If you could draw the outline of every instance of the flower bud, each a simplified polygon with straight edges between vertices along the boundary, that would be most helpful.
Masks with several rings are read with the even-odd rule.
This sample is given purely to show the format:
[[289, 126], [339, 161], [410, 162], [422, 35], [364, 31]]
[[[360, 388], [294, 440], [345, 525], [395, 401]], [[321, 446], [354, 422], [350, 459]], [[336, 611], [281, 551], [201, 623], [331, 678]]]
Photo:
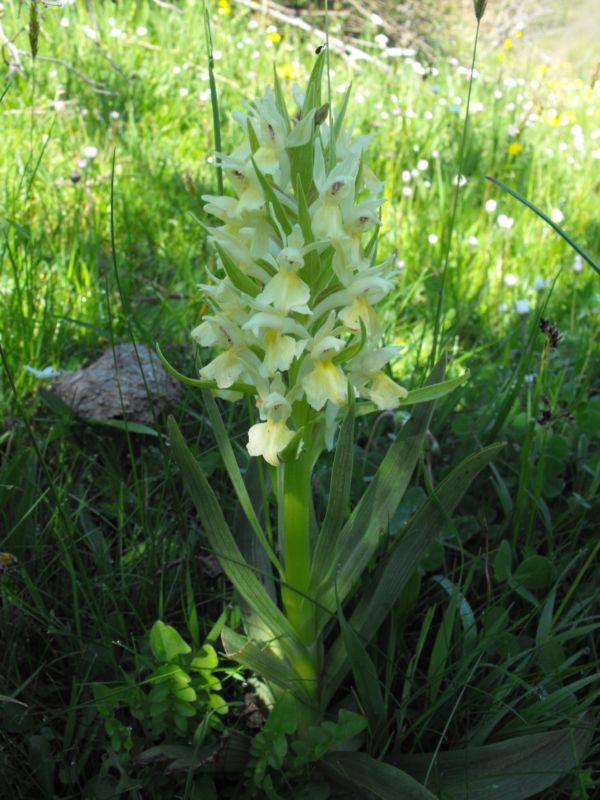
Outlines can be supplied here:
[[476, 18], [478, 22], [482, 19], [485, 13], [487, 4], [487, 0], [474, 0], [474, 10]]

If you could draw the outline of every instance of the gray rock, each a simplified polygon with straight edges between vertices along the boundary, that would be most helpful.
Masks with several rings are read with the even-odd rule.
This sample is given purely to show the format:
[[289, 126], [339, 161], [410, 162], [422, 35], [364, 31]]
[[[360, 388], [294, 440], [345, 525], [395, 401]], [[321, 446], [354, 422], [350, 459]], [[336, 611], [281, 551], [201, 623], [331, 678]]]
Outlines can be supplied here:
[[87, 419], [104, 420], [117, 418], [151, 424], [155, 416], [163, 407], [176, 401], [182, 392], [179, 382], [166, 372], [156, 355], [143, 345], [122, 344], [109, 349], [96, 361], [87, 367], [73, 372], [63, 372], [53, 385], [53, 392], [80, 416]]

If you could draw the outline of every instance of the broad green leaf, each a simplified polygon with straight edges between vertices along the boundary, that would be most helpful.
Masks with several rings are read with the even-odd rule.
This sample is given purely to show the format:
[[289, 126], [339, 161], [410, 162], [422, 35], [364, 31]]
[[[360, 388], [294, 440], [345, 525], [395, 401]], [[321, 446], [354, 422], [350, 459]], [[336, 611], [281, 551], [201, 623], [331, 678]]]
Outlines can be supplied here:
[[[394, 542], [388, 554], [364, 590], [351, 619], [350, 623], [364, 641], [371, 640], [397, 600], [404, 587], [418, 566], [426, 550], [444, 526], [446, 518], [451, 514], [467, 491], [472, 481], [504, 445], [496, 444], [475, 453], [459, 464], [437, 487], [435, 498], [430, 498], [412, 518], [401, 538]], [[342, 641], [339, 637], [327, 655], [323, 690], [326, 700], [330, 699], [348, 670]]]
[[282, 648], [300, 658], [310, 658], [288, 620], [273, 602], [255, 575], [250, 565], [244, 560], [225, 520], [221, 506], [192, 453], [187, 447], [174, 419], [169, 416], [168, 425], [169, 435], [174, 455], [195, 505], [209, 542], [225, 573], [236, 589], [262, 619]]
[[243, 512], [257, 537], [265, 553], [279, 574], [283, 575], [283, 569], [263, 531], [257, 517], [244, 480], [242, 476], [226, 429], [214, 398], [210, 391], [205, 390], [202, 394], [203, 399], [212, 427], [220, 454]]
[[159, 620], [154, 623], [151, 630], [149, 639], [152, 652], [155, 658], [159, 661], [170, 662], [179, 655], [187, 654], [191, 652], [191, 648], [174, 628]]
[[[305, 246], [310, 245], [314, 243], [314, 238], [312, 230], [312, 221], [303, 186], [300, 174], [297, 174], [295, 183], [296, 189], [296, 198], [298, 206], [298, 223], [301, 228]], [[318, 273], [319, 268], [319, 257], [316, 251], [311, 248], [304, 255], [304, 265], [300, 271], [300, 275], [304, 281], [311, 285], [313, 284]]]
[[[344, 783], [361, 790], [383, 800], [438, 800], [434, 794], [407, 773], [390, 764], [377, 761], [364, 753], [339, 752], [326, 756], [322, 763], [327, 772]], [[356, 792], [355, 797], [365, 796]]]
[[487, 176], [487, 179], [522, 203], [554, 229], [599, 275], [600, 273], [600, 265], [581, 247], [556, 223], [536, 206], [516, 191], [512, 189], [497, 179]]
[[514, 579], [526, 588], [530, 590], [538, 590], [545, 589], [553, 583], [556, 575], [556, 570], [554, 564], [546, 557], [539, 555], [534, 555], [525, 559], [517, 568], [514, 574]]
[[361, 332], [360, 337], [354, 337], [350, 340], [350, 344], [341, 350], [332, 357], [332, 363], [337, 364], [341, 364], [349, 361], [357, 356], [363, 349], [365, 345], [367, 337], [366, 327], [362, 318], [359, 318]]
[[419, 389], [409, 392], [407, 396], [400, 401], [400, 406], [407, 406], [425, 402], [429, 402], [443, 397], [468, 380], [470, 374], [468, 370], [465, 373], [455, 378], [442, 382], [425, 386]]
[[340, 709], [338, 716], [338, 721], [336, 725], [336, 735], [337, 741], [342, 742], [353, 738], [363, 731], [367, 726], [367, 721], [363, 715], [352, 712], [345, 709]]
[[295, 703], [292, 695], [288, 692], [284, 692], [278, 699], [270, 713], [263, 730], [290, 735], [296, 731], [297, 725], [296, 703]]
[[211, 644], [205, 643], [195, 655], [189, 666], [190, 670], [210, 670], [215, 669], [218, 665], [218, 656], [214, 648]]
[[585, 756], [593, 737], [594, 725], [590, 719], [583, 719], [569, 727], [554, 731], [527, 735], [488, 745], [434, 754], [420, 754], [404, 755], [394, 758], [392, 762], [422, 781], [430, 769], [431, 761], [435, 759], [430, 782], [433, 788], [449, 800], [524, 800], [545, 791], [563, 775], [577, 767]]
[[349, 510], [354, 451], [354, 418], [355, 404], [350, 393], [350, 402], [338, 438], [336, 446], [330, 482], [330, 490], [328, 503], [324, 521], [318, 536], [312, 560], [310, 587], [315, 591], [326, 573], [330, 572], [335, 552], [337, 537]]
[[[381, 532], [386, 529], [403, 496], [418, 460], [422, 442], [428, 429], [434, 406], [432, 401], [416, 408], [412, 417], [389, 449], [367, 489], [338, 536], [336, 554], [320, 587], [319, 602], [333, 612], [336, 606], [335, 590], [343, 603], [376, 550]], [[443, 357], [433, 370], [428, 382], [435, 385], [443, 375], [445, 361]]]
[[315, 687], [307, 687], [306, 681], [296, 672], [289, 659], [282, 654], [277, 652], [277, 642], [252, 641], [226, 627], [222, 631], [222, 641], [227, 656], [237, 661], [258, 674], [270, 683], [282, 689], [290, 691], [294, 696], [306, 703], [310, 703], [310, 693]]
[[377, 748], [384, 744], [387, 734], [387, 714], [377, 670], [364, 645], [345, 618], [341, 607], [338, 603], [337, 612], [341, 635], [352, 672], [357, 695], [361, 708], [367, 719], [371, 736], [376, 743]]

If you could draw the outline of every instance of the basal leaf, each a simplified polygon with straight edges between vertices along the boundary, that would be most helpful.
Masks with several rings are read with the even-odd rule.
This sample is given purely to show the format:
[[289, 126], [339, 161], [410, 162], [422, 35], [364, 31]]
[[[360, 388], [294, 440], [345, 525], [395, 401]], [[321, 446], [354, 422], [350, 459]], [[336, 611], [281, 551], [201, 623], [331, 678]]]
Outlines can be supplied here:
[[288, 620], [273, 602], [254, 573], [252, 568], [244, 559], [224, 518], [221, 506], [196, 460], [188, 448], [173, 417], [169, 417], [168, 423], [169, 435], [174, 455], [191, 495], [210, 544], [219, 560], [224, 571], [236, 589], [270, 629], [274, 639], [279, 639], [279, 646], [299, 658], [309, 657]]
[[449, 800], [522, 800], [545, 791], [563, 775], [578, 765], [585, 755], [593, 738], [594, 727], [590, 717], [569, 727], [554, 731], [521, 736], [497, 743], [466, 749], [424, 755], [414, 754], [394, 758], [392, 762], [422, 781], [430, 769], [431, 761], [435, 759], [430, 782], [433, 788]]
[[226, 627], [222, 633], [222, 640], [225, 651], [228, 657], [237, 661], [250, 669], [278, 688], [289, 691], [297, 698], [306, 703], [310, 703], [310, 691], [315, 687], [308, 687], [305, 680], [299, 675], [284, 654], [277, 652], [278, 645], [276, 641], [269, 643], [261, 641], [252, 641]]
[[[338, 536], [336, 553], [328, 573], [323, 579], [319, 601], [332, 611], [336, 608], [335, 586], [342, 602], [349, 593], [377, 548], [381, 531], [385, 529], [398, 506], [407, 487], [419, 457], [421, 445], [430, 423], [434, 405], [432, 401], [416, 408], [413, 415], [387, 453], [377, 471], [374, 478]], [[437, 384], [443, 375], [445, 363], [443, 358], [435, 367], [427, 384]]]
[[311, 580], [310, 584], [313, 590], [317, 588], [325, 574], [330, 570], [336, 547], [337, 538], [349, 509], [351, 484], [353, 468], [354, 444], [354, 415], [355, 406], [351, 395], [347, 411], [341, 428], [336, 447], [330, 482], [330, 493], [325, 518], [316, 543], [312, 561]]
[[281, 575], [283, 570], [259, 522], [232, 448], [231, 442], [211, 391], [204, 390], [202, 394], [204, 403], [211, 422], [214, 435], [223, 461], [241, 507], [247, 519], [259, 541], [265, 553], [277, 571]]
[[382, 800], [437, 800], [435, 795], [407, 773], [390, 764], [377, 761], [364, 753], [338, 752], [327, 756], [322, 763], [328, 773], [357, 790], [361, 790], [360, 795], [357, 791], [355, 797], [362, 797], [364, 792], [369, 792], [373, 796]]

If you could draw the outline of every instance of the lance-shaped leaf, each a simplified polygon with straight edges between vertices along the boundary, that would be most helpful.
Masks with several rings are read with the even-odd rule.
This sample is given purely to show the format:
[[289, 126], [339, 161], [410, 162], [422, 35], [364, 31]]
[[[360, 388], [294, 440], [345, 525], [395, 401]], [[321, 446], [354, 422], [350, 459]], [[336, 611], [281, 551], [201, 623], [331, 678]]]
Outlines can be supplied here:
[[333, 128], [334, 138], [337, 141], [342, 128], [344, 119], [347, 109], [352, 87], [352, 83], [350, 83], [344, 95], [343, 101], [340, 109], [336, 115]]
[[[277, 603], [277, 594], [275, 582], [267, 553], [249, 520], [247, 513], [242, 506], [242, 502], [238, 501], [232, 524], [232, 532], [244, 559], [255, 569], [255, 573], [274, 603]], [[270, 639], [270, 633], [259, 616], [255, 614], [239, 594], [237, 598], [245, 632], [251, 640], [266, 641]], [[249, 464], [244, 476], [243, 485], [247, 489], [252, 508], [258, 508], [261, 501], [261, 484], [259, 472], [262, 466], [259, 459], [252, 459]]]
[[342, 782], [362, 792], [355, 792], [355, 797], [363, 797], [365, 792], [372, 796], [381, 800], [438, 800], [434, 794], [407, 773], [390, 764], [377, 761], [365, 753], [339, 752], [326, 756], [322, 763], [328, 773]]
[[[422, 559], [427, 549], [443, 527], [448, 516], [453, 512], [475, 477], [491, 460], [504, 444], [495, 444], [472, 455], [459, 464], [439, 485], [434, 498], [430, 498], [412, 518], [402, 536], [394, 544], [366, 588], [349, 622], [366, 643], [374, 636]], [[324, 680], [324, 694], [326, 701], [331, 697], [348, 671], [343, 640], [339, 636], [327, 656]]]
[[429, 771], [431, 786], [450, 800], [522, 800], [545, 791], [562, 776], [578, 766], [587, 753], [593, 737], [595, 726], [591, 717], [573, 723], [569, 728], [517, 737], [488, 745], [434, 754], [401, 755], [392, 762], [421, 781]]
[[245, 666], [272, 684], [281, 689], [290, 691], [300, 701], [310, 705], [315, 696], [315, 687], [299, 674], [292, 663], [281, 653], [276, 652], [278, 647], [278, 642], [253, 641], [225, 627], [222, 633], [222, 641], [227, 656]]
[[273, 66], [273, 79], [275, 103], [279, 112], [285, 121], [287, 131], [289, 132], [291, 128], [288, 110], [277, 71], [275, 63]]
[[263, 531], [257, 517], [245, 483], [236, 460], [230, 440], [213, 396], [210, 391], [203, 391], [202, 395], [212, 426], [220, 453], [241, 507], [245, 514], [265, 553], [281, 577], [283, 569]]
[[354, 450], [354, 427], [355, 407], [353, 393], [349, 390], [349, 399], [347, 411], [341, 428], [336, 447], [330, 482], [330, 490], [326, 514], [316, 544], [312, 560], [310, 586], [312, 591], [316, 590], [327, 573], [331, 571], [336, 549], [337, 538], [349, 510]]
[[[321, 604], [333, 611], [336, 605], [335, 594], [336, 586], [341, 602], [346, 598], [377, 548], [381, 531], [387, 527], [403, 496], [418, 460], [421, 445], [430, 423], [434, 405], [432, 401], [417, 407], [412, 417], [388, 451], [369, 486], [340, 533], [338, 537], [336, 552], [329, 571], [322, 582], [318, 599]], [[438, 383], [443, 376], [445, 361], [443, 357], [431, 373], [428, 384]]]
[[302, 111], [302, 117], [304, 117], [314, 108], [318, 108], [321, 104], [321, 89], [323, 72], [326, 62], [326, 53], [322, 49], [317, 55], [306, 89]]
[[292, 232], [292, 226], [284, 208], [273, 188], [268, 180], [262, 172], [253, 158], [251, 160], [260, 185], [266, 200], [268, 209], [271, 208], [276, 220], [279, 224], [287, 237]]
[[312, 109], [303, 119], [296, 123], [292, 131], [287, 138], [286, 143], [286, 148], [292, 149], [304, 146], [309, 143], [312, 136], [315, 125], [314, 117], [317, 109]]
[[239, 290], [252, 297], [256, 297], [259, 293], [259, 288], [253, 279], [241, 271], [237, 266], [229, 254], [216, 240], [214, 244], [220, 257], [227, 275], [231, 281]]
[[209, 542], [220, 562], [225, 573], [237, 590], [269, 629], [281, 648], [292, 661], [309, 658], [307, 651], [299, 640], [293, 628], [285, 616], [273, 602], [254, 573], [252, 568], [244, 559], [225, 520], [221, 507], [203, 472], [186, 444], [173, 417], [169, 417], [168, 424], [169, 436], [174, 455], [195, 505]]
[[452, 379], [423, 387], [409, 392], [407, 396], [400, 401], [400, 406], [405, 406], [439, 399], [467, 381], [470, 373], [467, 369], [462, 375]]

